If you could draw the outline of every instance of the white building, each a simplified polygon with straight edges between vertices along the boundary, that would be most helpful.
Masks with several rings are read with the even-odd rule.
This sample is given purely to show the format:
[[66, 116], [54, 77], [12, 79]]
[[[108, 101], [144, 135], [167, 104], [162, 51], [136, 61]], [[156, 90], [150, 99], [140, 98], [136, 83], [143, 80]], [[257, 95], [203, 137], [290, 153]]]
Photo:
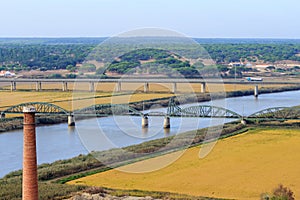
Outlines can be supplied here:
[[9, 72], [11, 71], [1, 71], [0, 73], [0, 77], [4, 77], [9, 78], [14, 77], [17, 75], [14, 73]]

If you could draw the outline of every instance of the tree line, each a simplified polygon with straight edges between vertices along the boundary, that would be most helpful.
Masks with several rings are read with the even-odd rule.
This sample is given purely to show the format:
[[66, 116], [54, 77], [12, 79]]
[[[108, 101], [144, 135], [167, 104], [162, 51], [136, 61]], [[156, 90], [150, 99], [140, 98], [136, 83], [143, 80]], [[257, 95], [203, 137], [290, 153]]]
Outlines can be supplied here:
[[[34, 44], [12, 43], [0, 43], [0, 70], [12, 70], [16, 71], [37, 69], [42, 71], [60, 69], [67, 69], [67, 67], [73, 71], [76, 70], [76, 65], [81, 64], [88, 59], [93, 59], [102, 62], [107, 62], [111, 64], [111, 70], [120, 73], [126, 73], [137, 66], [141, 72], [147, 67], [155, 70], [156, 66], [166, 64], [172, 68], [180, 68], [181, 71], [188, 71], [192, 73], [196, 66], [191, 65], [188, 63], [180, 62], [180, 52], [184, 52], [183, 55], [187, 55], [191, 58], [195, 57], [193, 49], [188, 46], [180, 45], [175, 47], [166, 45], [166, 50], [178, 49], [177, 59], [172, 59], [167, 55], [165, 51], [160, 50], [151, 52], [143, 50], [134, 51], [134, 53], [126, 54], [120, 57], [123, 62], [119, 63], [111, 59], [114, 49], [109, 49], [105, 50], [106, 46], [100, 47], [103, 52], [98, 53], [93, 52], [97, 44], [86, 43], [72, 44]], [[204, 49], [208, 52], [207, 58], [211, 57], [218, 65], [226, 65], [231, 62], [258, 62], [273, 63], [277, 61], [286, 60], [300, 61], [300, 44], [297, 43], [293, 44], [284, 43], [272, 44], [236, 44], [223, 43], [219, 44], [203, 44]], [[138, 61], [145, 60], [152, 60], [160, 60], [159, 62], [140, 65]], [[118, 49], [117, 45], [115, 48]]]

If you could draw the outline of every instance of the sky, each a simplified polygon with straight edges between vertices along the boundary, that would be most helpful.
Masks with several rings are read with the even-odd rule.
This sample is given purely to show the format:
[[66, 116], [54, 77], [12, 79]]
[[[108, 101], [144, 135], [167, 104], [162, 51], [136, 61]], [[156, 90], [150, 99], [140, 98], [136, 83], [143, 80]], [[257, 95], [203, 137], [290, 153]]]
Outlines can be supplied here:
[[300, 0], [1, 0], [0, 5], [0, 37], [109, 37], [117, 35], [124, 32], [147, 27], [152, 27], [171, 30], [190, 37], [205, 38], [283, 38], [300, 39]]

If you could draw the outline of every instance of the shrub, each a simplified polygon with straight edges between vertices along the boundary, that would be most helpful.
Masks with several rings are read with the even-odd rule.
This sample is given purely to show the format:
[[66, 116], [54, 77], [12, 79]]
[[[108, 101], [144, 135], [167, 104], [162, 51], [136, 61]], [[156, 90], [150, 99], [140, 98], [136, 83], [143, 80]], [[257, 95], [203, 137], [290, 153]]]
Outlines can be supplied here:
[[293, 192], [288, 188], [283, 186], [281, 183], [277, 188], [276, 187], [273, 193], [274, 197], [272, 197], [272, 200], [295, 200]]
[[261, 199], [264, 200], [295, 200], [295, 198], [293, 193], [290, 188], [285, 187], [281, 184], [276, 188], [275, 188], [272, 195], [266, 194], [262, 194]]

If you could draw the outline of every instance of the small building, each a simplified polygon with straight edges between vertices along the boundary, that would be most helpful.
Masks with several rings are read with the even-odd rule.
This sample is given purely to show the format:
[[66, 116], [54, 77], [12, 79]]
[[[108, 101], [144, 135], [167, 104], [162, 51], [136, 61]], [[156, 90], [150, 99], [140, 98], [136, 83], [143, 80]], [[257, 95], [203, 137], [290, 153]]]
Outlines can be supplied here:
[[243, 64], [239, 62], [231, 62], [233, 63], [229, 63], [228, 66], [231, 67], [239, 67], [243, 66]]
[[1, 71], [0, 73], [0, 77], [4, 77], [9, 78], [14, 77], [17, 75], [14, 73], [9, 72], [11, 71]]

